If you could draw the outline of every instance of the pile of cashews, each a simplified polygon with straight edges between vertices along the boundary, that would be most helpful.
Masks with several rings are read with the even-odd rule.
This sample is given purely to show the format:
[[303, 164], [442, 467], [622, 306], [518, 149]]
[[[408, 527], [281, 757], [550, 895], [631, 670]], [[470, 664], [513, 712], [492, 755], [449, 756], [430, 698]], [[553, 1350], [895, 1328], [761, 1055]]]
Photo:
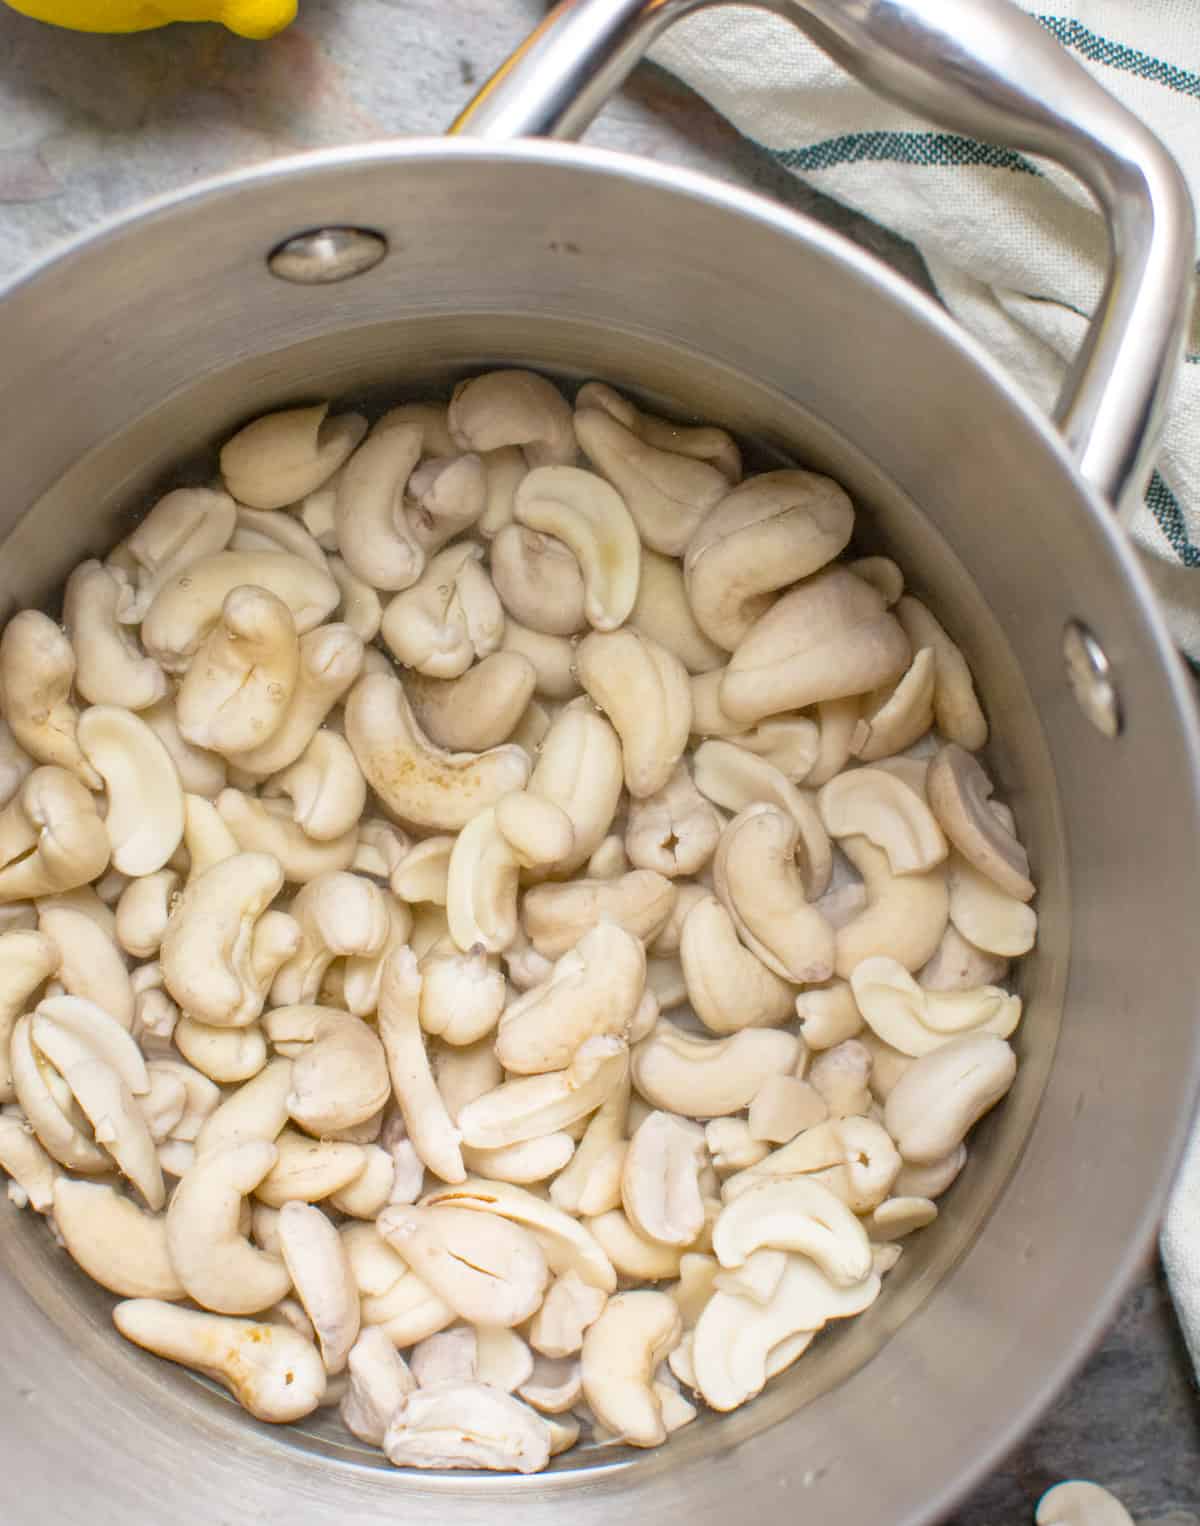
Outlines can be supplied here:
[[861, 1313], [964, 1166], [968, 1130], [1012, 1085], [1021, 1002], [1001, 982], [1037, 933], [1027, 858], [979, 760], [988, 729], [961, 652], [886, 557], [845, 560], [855, 511], [837, 483], [802, 469], [742, 477], [739, 450], [727, 432], [661, 421], [597, 382], [569, 401], [544, 377], [511, 369], [463, 381], [448, 404], [405, 404], [376, 421], [307, 406], [256, 418], [221, 449], [219, 485], [169, 491], [107, 559], [82, 562], [66, 583], [62, 624], [33, 609], [15, 615], [0, 641], [0, 1167], [85, 1273], [116, 1294], [115, 1325], [127, 1340], [221, 1382], [254, 1417], [284, 1423], [337, 1403], [347, 1428], [398, 1466], [536, 1471], [578, 1439], [655, 1447], [707, 1406], [732, 1411], [799, 1358], [826, 1323]]

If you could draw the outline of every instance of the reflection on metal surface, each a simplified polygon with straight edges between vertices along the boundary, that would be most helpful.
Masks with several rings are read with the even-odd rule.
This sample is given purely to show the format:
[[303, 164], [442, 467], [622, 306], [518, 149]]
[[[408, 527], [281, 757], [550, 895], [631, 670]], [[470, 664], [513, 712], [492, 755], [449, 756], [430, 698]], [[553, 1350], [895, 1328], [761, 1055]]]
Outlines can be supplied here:
[[1121, 705], [1106, 654], [1090, 630], [1079, 620], [1071, 620], [1065, 625], [1063, 637], [1063, 653], [1068, 681], [1075, 697], [1086, 718], [1106, 737], [1117, 738], [1122, 726]]
[[277, 246], [268, 256], [267, 263], [271, 273], [281, 279], [300, 285], [326, 285], [346, 280], [370, 270], [380, 263], [388, 252], [387, 240], [381, 235], [368, 230], [348, 227], [330, 227], [297, 234]]

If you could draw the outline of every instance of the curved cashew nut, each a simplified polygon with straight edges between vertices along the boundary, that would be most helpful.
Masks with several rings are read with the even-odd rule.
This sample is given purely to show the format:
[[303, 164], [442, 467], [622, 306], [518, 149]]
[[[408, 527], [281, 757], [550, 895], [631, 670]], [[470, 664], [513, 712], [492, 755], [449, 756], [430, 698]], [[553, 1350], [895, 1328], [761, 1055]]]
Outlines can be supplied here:
[[383, 1443], [384, 1454], [396, 1467], [485, 1469], [531, 1473], [546, 1467], [554, 1441], [549, 1423], [531, 1408], [506, 1392], [481, 1383], [443, 1384], [431, 1390], [417, 1390], [404, 1397], [391, 1419]]
[[687, 672], [675, 655], [632, 629], [607, 633], [593, 632], [580, 645], [577, 656], [578, 677], [593, 701], [608, 714], [621, 740], [626, 784], [632, 796], [640, 799], [654, 794], [667, 784], [685, 750], [691, 725], [691, 692]]
[[648, 1447], [662, 1444], [667, 1434], [662, 1415], [662, 1403], [652, 1384], [655, 1371], [682, 1335], [682, 1323], [676, 1303], [665, 1293], [645, 1290], [618, 1294], [610, 1300], [584, 1336], [581, 1357], [581, 1374], [584, 1396], [601, 1423], [630, 1445]]
[[572, 639], [548, 635], [532, 630], [507, 617], [500, 649], [528, 660], [535, 670], [535, 694], [550, 701], [561, 702], [576, 698], [581, 693], [575, 670], [575, 645]]
[[310, 1040], [295, 1059], [286, 1104], [289, 1115], [304, 1129], [322, 1139], [378, 1115], [392, 1094], [384, 1047], [373, 1029], [359, 1018], [331, 1009], [315, 1007], [289, 1008], [277, 1008], [266, 1020], [273, 1037], [289, 1010], [313, 1016]]
[[381, 1448], [391, 1419], [405, 1397], [414, 1391], [416, 1382], [407, 1364], [381, 1329], [375, 1326], [363, 1329], [349, 1353], [347, 1363], [351, 1383], [340, 1407], [340, 1416], [347, 1429], [359, 1439]]
[[893, 1088], [885, 1106], [885, 1122], [905, 1161], [920, 1165], [932, 1164], [953, 1152], [976, 1122], [1007, 1093], [1016, 1075], [1016, 1058], [1010, 1046], [999, 1036], [975, 1033], [958, 1038], [917, 1060]]
[[253, 1417], [278, 1424], [302, 1418], [317, 1409], [325, 1395], [326, 1375], [319, 1354], [309, 1341], [287, 1325], [229, 1318], [181, 1308], [154, 1300], [138, 1299], [117, 1304], [112, 1316], [121, 1335], [150, 1351], [220, 1381]]
[[621, 1199], [627, 1219], [638, 1233], [660, 1244], [685, 1247], [695, 1242], [705, 1224], [705, 1210], [700, 1181], [701, 1171], [707, 1160], [704, 1132], [700, 1126], [661, 1111], [653, 1111], [636, 1129], [625, 1152], [621, 1180]]
[[386, 415], [346, 465], [338, 481], [334, 515], [339, 552], [352, 572], [376, 589], [399, 590], [413, 586], [425, 569], [425, 551], [417, 539], [405, 506], [404, 491], [422, 454], [429, 432], [427, 419], [398, 417], [390, 424]]
[[226, 492], [205, 488], [184, 488], [171, 491], [158, 500], [138, 526], [108, 559], [108, 568], [122, 583], [116, 616], [123, 624], [140, 625], [162, 585], [189, 565], [226, 549], [234, 532], [238, 508]]
[[945, 739], [973, 752], [984, 747], [988, 736], [988, 724], [975, 693], [972, 675], [962, 653], [930, 611], [919, 600], [905, 595], [895, 603], [895, 613], [914, 650], [926, 648], [932, 649], [934, 668], [933, 716], [938, 731]]
[[97, 811], [95, 797], [65, 769], [45, 765], [31, 772], [16, 796], [0, 814], [0, 902], [45, 896], [79, 887], [97, 878], [108, 864], [110, 853], [109, 835]]
[[953, 742], [942, 748], [930, 763], [927, 778], [929, 804], [950, 841], [971, 864], [1006, 893], [1021, 901], [1029, 901], [1035, 893], [1026, 852], [1009, 827], [989, 804], [994, 785], [975, 758]]
[[416, 722], [436, 745], [452, 750], [479, 752], [510, 740], [529, 707], [536, 683], [536, 672], [529, 660], [514, 651], [501, 650], [488, 655], [454, 679], [431, 678], [414, 671], [405, 675], [405, 687]]
[[818, 746], [816, 759], [805, 780], [810, 787], [818, 787], [828, 782], [845, 767], [850, 758], [853, 735], [858, 722], [861, 705], [860, 695], [822, 701], [816, 704], [818, 731]]
[[27, 929], [15, 929], [0, 935], [0, 1102], [12, 1102], [16, 1096], [10, 1057], [11, 1037], [17, 1021], [27, 1010], [30, 999], [39, 986], [58, 971], [62, 954], [55, 939], [44, 932]]
[[[324, 571], [328, 567], [320, 536], [336, 550], [336, 539], [332, 525], [333, 488], [326, 486], [303, 499], [305, 509], [295, 515], [238, 506], [237, 525], [229, 544], [230, 550], [281, 550], [298, 556]], [[312, 513], [313, 505], [323, 505], [327, 511], [324, 515]]]
[[184, 1014], [176, 1022], [171, 1036], [178, 1051], [201, 1072], [221, 1084], [240, 1083], [258, 1074], [267, 1063], [267, 1043], [261, 1028], [257, 1023], [236, 1028], [209, 1025]]
[[876, 956], [892, 957], [909, 970], [918, 970], [934, 955], [948, 924], [948, 893], [944, 865], [925, 872], [893, 876], [886, 854], [861, 837], [846, 837], [838, 845], [862, 877], [867, 903], [864, 910], [836, 931], [836, 974], [846, 980], [863, 960]]
[[184, 794], [184, 837], [183, 846], [187, 859], [187, 883], [189, 884], [211, 867], [235, 856], [239, 851], [237, 840], [229, 829], [214, 803], [202, 797]]
[[712, 464], [732, 487], [740, 480], [742, 469], [741, 453], [732, 436], [726, 430], [711, 426], [687, 426], [643, 412], [615, 389], [602, 382], [590, 382], [581, 387], [576, 397], [576, 410], [601, 409], [652, 447]]
[[628, 1066], [628, 1049], [624, 1040], [611, 1036], [589, 1037], [575, 1052], [567, 1069], [512, 1080], [464, 1106], [457, 1121], [464, 1143], [475, 1148], [494, 1149], [513, 1145], [565, 1129], [596, 1110], [622, 1082]]
[[329, 403], [274, 412], [255, 419], [232, 436], [220, 450], [220, 467], [226, 486], [237, 501], [258, 509], [277, 509], [293, 503], [321, 486], [347, 459], [366, 433], [366, 420], [352, 412], [328, 418]]
[[504, 611], [482, 563], [483, 549], [472, 542], [453, 544], [432, 558], [417, 583], [394, 595], [384, 611], [381, 627], [384, 642], [399, 662], [432, 677], [446, 679], [462, 676], [474, 661], [498, 650], [504, 631]]
[[478, 1176], [524, 1185], [544, 1182], [564, 1167], [574, 1154], [575, 1144], [570, 1132], [557, 1132], [496, 1150], [464, 1149], [464, 1161], [468, 1168]]
[[295, 691], [299, 661], [298, 637], [288, 605], [268, 590], [249, 586], [234, 587], [223, 601], [218, 621], [195, 654], [176, 697], [176, 710], [180, 732], [190, 744], [230, 757], [267, 741], [280, 728]]
[[798, 835], [794, 820], [777, 807], [763, 804], [747, 807], [723, 830], [714, 861], [714, 886], [718, 897], [732, 917], [744, 942], [765, 965], [783, 978], [798, 984], [827, 980], [834, 970], [835, 932], [819, 910], [808, 903], [794, 856]]
[[792, 817], [798, 834], [797, 853], [805, 893], [812, 901], [820, 898], [828, 888], [833, 874], [833, 854], [827, 831], [811, 794], [794, 786], [778, 768], [765, 759], [727, 740], [715, 739], [703, 742], [692, 758], [696, 788], [716, 805], [737, 814], [756, 804], [774, 805]]
[[289, 767], [268, 781], [263, 790], [265, 799], [281, 795], [290, 797], [294, 821], [307, 837], [323, 842], [342, 837], [352, 829], [357, 829], [366, 803], [366, 784], [349, 744], [337, 732], [322, 730], [316, 733], [299, 759]]
[[317, 876], [302, 887], [290, 904], [289, 913], [300, 928], [300, 942], [296, 953], [281, 966], [271, 988], [272, 1005], [285, 1006], [315, 1002], [326, 970], [336, 958], [356, 955], [367, 956], [379, 954], [388, 938], [391, 926], [385, 894], [370, 880], [341, 870]]
[[724, 1206], [713, 1229], [713, 1251], [723, 1267], [741, 1267], [759, 1249], [779, 1249], [808, 1256], [835, 1285], [844, 1289], [859, 1283], [871, 1273], [871, 1249], [867, 1234], [857, 1218], [835, 1194], [819, 1182], [797, 1177], [773, 1181], [763, 1181]]
[[275, 857], [279, 864], [284, 878], [291, 883], [303, 884], [323, 874], [348, 868], [357, 848], [357, 830], [354, 824], [337, 837], [322, 841], [310, 837], [293, 818], [291, 802], [279, 797], [256, 798], [232, 787], [222, 791], [216, 802], [218, 812], [243, 852]]
[[696, 1014], [712, 1033], [727, 1034], [753, 1027], [772, 1027], [789, 1018], [795, 997], [794, 988], [739, 942], [734, 918], [715, 897], [704, 893], [692, 908], [684, 922], [679, 951], [688, 997]]
[[663, 1018], [650, 1037], [635, 1048], [632, 1058], [632, 1074], [637, 1091], [653, 1106], [683, 1116], [710, 1118], [735, 1113], [748, 1106], [757, 1090], [771, 1074], [791, 1073], [800, 1057], [800, 1042], [794, 1035], [771, 1029], [749, 1028], [718, 1040], [694, 1037]]
[[1005, 959], [1022, 955], [1032, 948], [1036, 939], [1038, 921], [1036, 912], [1024, 902], [1009, 894], [960, 855], [955, 853], [950, 862], [948, 871], [949, 913], [952, 927], [976, 949]]
[[545, 799], [560, 807], [570, 819], [574, 834], [574, 846], [568, 857], [554, 866], [555, 874], [571, 874], [586, 862], [610, 829], [617, 812], [623, 781], [621, 743], [611, 725], [585, 702], [568, 706], [553, 722], [542, 743], [541, 751], [528, 783], [529, 793]]
[[377, 592], [371, 585], [354, 573], [339, 555], [328, 554], [326, 564], [340, 591], [341, 599], [336, 612], [345, 626], [364, 643], [372, 643], [378, 634], [382, 618], [383, 605]]
[[666, 783], [652, 795], [632, 801], [625, 837], [625, 846], [631, 863], [639, 868], [654, 870], [670, 878], [698, 873], [712, 859], [721, 833], [722, 821], [718, 813], [696, 787], [685, 763], [680, 762]]
[[558, 1174], [549, 1187], [551, 1199], [560, 1210], [579, 1216], [595, 1217], [621, 1204], [621, 1174], [626, 1150], [625, 1129], [630, 1097], [630, 1082], [627, 1074], [625, 1081], [615, 1089], [591, 1118], [570, 1162]]
[[910, 665], [894, 685], [884, 687], [865, 697], [851, 741], [851, 753], [865, 763], [876, 762], [902, 752], [913, 745], [931, 729], [934, 719], [933, 703], [935, 675], [934, 653], [929, 647], [917, 650]]
[[698, 526], [687, 545], [684, 572], [689, 599], [698, 624], [711, 641], [733, 653], [759, 618], [773, 605], [775, 591], [806, 578], [831, 561], [847, 545], [854, 527], [854, 507], [843, 489], [826, 476], [798, 470], [783, 470], [756, 475], [723, 497]]
[[[261, 1013], [269, 986], [279, 965], [298, 946], [299, 930], [289, 917], [287, 927], [280, 927], [278, 918], [269, 923], [264, 913], [282, 886], [283, 876], [278, 860], [267, 854], [241, 852], [208, 868], [186, 886], [170, 916], [160, 949], [164, 985], [183, 1010], [206, 1024], [233, 1027], [249, 1026]], [[280, 938], [281, 931], [290, 932], [291, 948]], [[267, 942], [271, 943], [272, 960], [264, 959]]]
[[88, 1137], [80, 1126], [84, 1116], [75, 1105], [70, 1091], [61, 1075], [38, 1054], [32, 1042], [32, 1015], [19, 1017], [13, 1029], [9, 1050], [16, 1100], [45, 1151], [62, 1165], [74, 1171], [97, 1174], [111, 1170], [112, 1158]]
[[272, 736], [252, 748], [230, 758], [232, 765], [259, 778], [275, 774], [297, 761], [314, 740], [332, 708], [359, 678], [364, 666], [364, 640], [345, 624], [326, 624], [300, 637], [296, 684], [284, 717]]
[[825, 1120], [830, 1112], [821, 1094], [810, 1082], [794, 1076], [776, 1076], [766, 1079], [752, 1101], [748, 1113], [748, 1130], [754, 1140], [780, 1144], [788, 1142], [801, 1132]]
[[507, 792], [524, 787], [529, 777], [530, 761], [523, 749], [508, 745], [479, 754], [445, 752], [433, 746], [417, 726], [400, 680], [372, 674], [361, 679], [349, 696], [345, 709], [346, 735], [366, 779], [395, 817], [431, 831], [455, 832]]
[[331, 614], [341, 596], [330, 574], [293, 554], [277, 551], [223, 551], [194, 562], [165, 582], [158, 591], [142, 623], [142, 640], [147, 651], [169, 673], [184, 672], [219, 619], [227, 596], [239, 586], [254, 586], [274, 594], [289, 608], [298, 635], [313, 629]]
[[673, 883], [651, 870], [634, 870], [613, 880], [584, 880], [538, 885], [526, 892], [521, 906], [524, 929], [538, 953], [555, 960], [575, 946], [587, 930], [600, 922], [612, 922], [646, 943], [662, 929], [673, 907], [676, 893]]
[[553, 384], [538, 374], [523, 370], [508, 370], [485, 373], [456, 385], [448, 410], [447, 424], [455, 445], [464, 450], [488, 452], [507, 446], [519, 446], [530, 468], [571, 464], [576, 460], [577, 449], [571, 408]]
[[188, 1296], [174, 1269], [169, 1256], [164, 1217], [148, 1214], [109, 1186], [59, 1176], [53, 1185], [54, 1221], [70, 1255], [89, 1276], [109, 1290], [127, 1298], [152, 1298], [171, 1302]]
[[462, 1318], [474, 1324], [516, 1326], [532, 1316], [540, 1304], [549, 1278], [546, 1259], [534, 1235], [528, 1229], [505, 1218], [451, 1206], [415, 1207], [394, 1205], [383, 1211], [376, 1224], [380, 1234], [408, 1263], [420, 1278]]
[[366, 1154], [361, 1146], [341, 1140], [316, 1140], [286, 1127], [276, 1138], [277, 1161], [255, 1189], [255, 1195], [259, 1202], [277, 1209], [290, 1201], [315, 1202], [330, 1198], [358, 1180], [366, 1167]]
[[1108, 1491], [1093, 1483], [1080, 1480], [1073, 1480], [1058, 1484], [1047, 1491], [1038, 1502], [1036, 1513], [1036, 1526], [1133, 1526], [1132, 1519], [1121, 1503]]
[[503, 446], [490, 451], [480, 452], [485, 472], [485, 508], [477, 524], [478, 531], [486, 539], [493, 539], [513, 518], [513, 503], [517, 488], [529, 469], [521, 449], [516, 446]]
[[857, 1117], [827, 1121], [811, 1127], [753, 1167], [727, 1179], [722, 1188], [723, 1200], [731, 1202], [763, 1181], [779, 1178], [805, 1177], [825, 1185], [857, 1214], [869, 1213], [889, 1195], [901, 1168], [902, 1161], [888, 1132], [875, 1120]]
[[829, 700], [868, 693], [896, 680], [909, 664], [911, 651], [907, 637], [877, 591], [844, 567], [826, 568], [785, 594], [758, 619], [734, 652], [720, 687], [720, 706], [732, 720], [748, 726], [767, 716]]
[[428, 459], [412, 472], [407, 489], [411, 500], [407, 510], [409, 527], [413, 538], [428, 556], [480, 519], [486, 504], [487, 481], [485, 467], [479, 454], [466, 454]]
[[19, 1110], [0, 1112], [0, 1167], [10, 1178], [7, 1191], [8, 1200], [18, 1207], [30, 1206], [38, 1213], [45, 1214], [53, 1208], [54, 1187], [58, 1174], [58, 1167], [50, 1155], [45, 1151]]
[[589, 624], [598, 631], [615, 631], [628, 618], [636, 600], [640, 571], [640, 542], [636, 525], [621, 495], [598, 475], [569, 466], [543, 466], [530, 472], [520, 483], [514, 499], [514, 516], [517, 524], [553, 537], [573, 553], [581, 571], [584, 585], [584, 613]]
[[197, 1158], [252, 1141], [274, 1142], [289, 1121], [288, 1101], [292, 1090], [293, 1060], [279, 1056], [222, 1102], [218, 1092], [216, 1105], [191, 1134]]
[[[130, 1031], [108, 1012], [90, 1000], [71, 995], [44, 996], [34, 1011], [35, 1018], [49, 1019], [57, 1029], [64, 1029], [91, 1052], [93, 1057], [103, 1061], [114, 1069], [133, 1095], [144, 1096], [150, 1089], [150, 1082], [142, 1054]], [[40, 1025], [35, 1020], [32, 1038], [39, 1049], [43, 1048], [39, 1039]]]
[[860, 961], [849, 979], [855, 999], [867, 1024], [881, 1039], [902, 1053], [917, 1057], [932, 1053], [965, 1032], [983, 1032], [1006, 1038], [1017, 1028], [1022, 1012], [1022, 1000], [998, 987], [985, 986], [970, 990], [939, 992], [924, 991], [900, 963], [881, 957]]
[[875, 1244], [895, 1242], [932, 1223], [938, 1216], [938, 1210], [934, 1201], [918, 1196], [895, 1196], [884, 1201], [871, 1213], [870, 1222]]
[[142, 652], [135, 636], [117, 616], [123, 588], [119, 578], [97, 560], [80, 562], [68, 579], [64, 593], [63, 622], [76, 659], [75, 684], [81, 696], [91, 704], [114, 704], [140, 711], [168, 696], [169, 682], [157, 663]]
[[825, 827], [832, 837], [862, 836], [886, 853], [893, 876], [929, 870], [945, 858], [949, 849], [943, 834], [926, 803], [894, 774], [868, 767], [841, 773], [822, 788], [817, 802]]
[[116, 935], [119, 946], [136, 959], [149, 960], [156, 958], [169, 917], [172, 903], [181, 886], [180, 875], [169, 868], [130, 881], [119, 898], [116, 910]]
[[676, 557], [662, 555], [643, 546], [637, 598], [626, 622], [641, 634], [672, 652], [692, 675], [708, 674], [727, 662], [727, 653], [708, 639], [697, 622], [689, 603], [682, 569]]
[[378, 1031], [386, 1053], [393, 1089], [412, 1142], [422, 1161], [446, 1182], [462, 1182], [467, 1178], [459, 1143], [461, 1136], [450, 1118], [433, 1078], [419, 1020], [422, 980], [413, 951], [402, 947], [388, 955], [383, 968], [378, 1010]]
[[573, 552], [557, 538], [511, 523], [499, 531], [492, 543], [490, 560], [492, 580], [505, 611], [530, 629], [554, 636], [570, 636], [587, 628], [584, 575]]
[[259, 1250], [241, 1235], [239, 1227], [243, 1198], [261, 1182], [278, 1160], [277, 1147], [266, 1140], [250, 1140], [200, 1155], [181, 1180], [172, 1197], [165, 1216], [170, 1259], [188, 1295], [202, 1307], [221, 1314], [248, 1314], [267, 1308], [287, 1295], [292, 1281], [283, 1260]]
[[79, 749], [76, 736], [79, 714], [70, 697], [76, 674], [75, 654], [67, 637], [51, 619], [37, 610], [27, 609], [13, 615], [0, 638], [0, 709], [17, 743], [35, 762], [64, 768], [90, 789], [100, 789], [100, 780]]
[[315, 1331], [326, 1372], [332, 1375], [342, 1371], [361, 1329], [358, 1292], [346, 1250], [336, 1228], [320, 1209], [295, 1201], [284, 1204], [280, 1211], [278, 1229], [283, 1260], [298, 1297]]
[[157, 735], [132, 711], [114, 706], [92, 705], [80, 718], [77, 732], [80, 748], [103, 781], [109, 798], [105, 826], [111, 844], [113, 868], [135, 877], [161, 870], [178, 846], [184, 834], [184, 797], [177, 770], [169, 752]]
[[165, 746], [175, 764], [184, 793], [208, 799], [214, 798], [226, 784], [227, 770], [226, 760], [218, 754], [194, 747], [179, 732], [174, 702], [168, 698], [140, 711], [139, 716]]
[[656, 552], [677, 556], [682, 553], [700, 522], [729, 491], [729, 481], [722, 471], [704, 461], [647, 442], [604, 409], [584, 406], [575, 413], [575, 429], [579, 444], [600, 474], [611, 482], [625, 500], [642, 540]]
[[644, 988], [646, 965], [642, 942], [617, 925], [601, 922], [584, 935], [575, 947], [559, 958], [548, 980], [515, 999], [502, 1014], [496, 1038], [496, 1054], [507, 1071], [527, 1075], [563, 1069], [586, 1040], [599, 1036], [625, 1036]]

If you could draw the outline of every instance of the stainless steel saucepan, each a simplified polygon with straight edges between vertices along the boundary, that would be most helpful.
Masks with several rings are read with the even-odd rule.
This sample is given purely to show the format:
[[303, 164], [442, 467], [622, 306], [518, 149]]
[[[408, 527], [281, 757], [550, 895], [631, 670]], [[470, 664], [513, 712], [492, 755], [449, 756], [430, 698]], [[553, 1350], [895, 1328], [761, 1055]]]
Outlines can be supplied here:
[[0, 297], [0, 430], [4, 440], [0, 588], [9, 606], [44, 602], [78, 558], [108, 548], [174, 467], [262, 408], [329, 395], [416, 394], [490, 363], [528, 364], [568, 380], [595, 376], [743, 432], [766, 461], [795, 456], [847, 484], [879, 549], [892, 550], [968, 652], [993, 725], [990, 763], [1018, 816], [1040, 886], [1040, 946], [1025, 966], [1018, 1087], [987, 1123], [939, 1222], [915, 1243], [869, 1316], [826, 1335], [786, 1377], [732, 1417], [705, 1416], [657, 1453], [572, 1452], [546, 1477], [399, 1475], [321, 1419], [284, 1432], [255, 1424], [213, 1388], [120, 1342], [107, 1317], [111, 1302], [56, 1251], [42, 1222], [4, 1207], [0, 1238], [0, 1382], [3, 1518], [14, 1526], [215, 1526], [220, 1523], [489, 1525], [510, 1510], [527, 1526], [686, 1519], [692, 1526], [813, 1521], [825, 1526], [913, 1526], [936, 1519], [1013, 1444], [1085, 1353], [1146, 1250], [1190, 1115], [1200, 1055], [1194, 922], [1200, 891], [1200, 742], [1189, 684], [1112, 508], [1142, 490], [1185, 321], [1194, 236], [1186, 188], [1164, 149], [1032, 21], [998, 0], [774, 0], [772, 5], [872, 87], [945, 126], [1058, 160], [1086, 182], [1106, 212], [1113, 251], [1109, 284], [1052, 426], [930, 300], [826, 228], [709, 179], [551, 139], [575, 135], [661, 30], [704, 0], [566, 0], [456, 124], [456, 136], [312, 154], [225, 177], [148, 206], [61, 251]]

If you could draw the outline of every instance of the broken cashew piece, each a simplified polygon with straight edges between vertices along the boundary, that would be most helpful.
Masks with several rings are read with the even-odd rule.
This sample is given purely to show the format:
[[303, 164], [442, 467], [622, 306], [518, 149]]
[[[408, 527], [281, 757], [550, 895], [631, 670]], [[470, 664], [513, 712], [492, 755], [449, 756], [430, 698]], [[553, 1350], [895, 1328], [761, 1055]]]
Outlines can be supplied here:
[[415, 1390], [416, 1382], [404, 1359], [394, 1347], [382, 1329], [375, 1326], [363, 1329], [349, 1352], [347, 1363], [350, 1376], [349, 1388], [340, 1405], [341, 1420], [351, 1434], [370, 1445], [382, 1447], [390, 1420], [406, 1396]]
[[1006, 959], [1023, 955], [1033, 947], [1037, 932], [1037, 914], [1028, 904], [1009, 894], [960, 855], [954, 854], [948, 867], [949, 913], [952, 927], [977, 950]]
[[385, 893], [370, 879], [343, 871], [332, 871], [308, 881], [291, 900], [288, 913], [300, 929], [298, 950], [280, 967], [271, 988], [272, 1005], [279, 1007], [316, 1002], [325, 971], [335, 959], [353, 956], [372, 956], [382, 951], [391, 929]]
[[425, 1033], [440, 1037], [448, 1044], [459, 1046], [471, 1045], [492, 1032], [503, 1010], [508, 992], [498, 958], [488, 954], [478, 945], [464, 954], [449, 937], [438, 941], [421, 959], [420, 1023]]
[[839, 1289], [858, 1284], [871, 1273], [871, 1247], [865, 1230], [853, 1213], [829, 1188], [816, 1181], [798, 1177], [762, 1182], [723, 1207], [713, 1231], [713, 1251], [723, 1267], [738, 1268], [760, 1249], [777, 1249], [808, 1256]]
[[575, 841], [569, 855], [553, 866], [556, 876], [573, 873], [586, 863], [610, 830], [616, 816], [623, 785], [622, 746], [612, 726], [585, 701], [569, 705], [552, 722], [528, 782], [528, 792], [559, 806], [571, 822]]
[[640, 1234], [661, 1244], [685, 1247], [693, 1244], [704, 1227], [705, 1211], [699, 1176], [707, 1158], [704, 1131], [698, 1124], [655, 1110], [638, 1127], [625, 1154], [621, 1182], [622, 1202], [627, 1219]]
[[116, 617], [124, 624], [139, 625], [164, 582], [192, 563], [226, 549], [236, 528], [237, 508], [229, 494], [210, 488], [181, 488], [167, 493], [158, 501], [131, 534], [111, 553], [106, 565], [121, 584]]
[[818, 807], [827, 832], [837, 840], [850, 836], [861, 836], [886, 853], [893, 876], [926, 871], [946, 859], [948, 844], [933, 815], [922, 799], [895, 775], [880, 769], [867, 767], [841, 773], [822, 788], [818, 797]]
[[465, 1143], [475, 1148], [498, 1149], [562, 1130], [595, 1111], [621, 1083], [628, 1066], [628, 1048], [623, 1039], [608, 1035], [589, 1038], [574, 1053], [568, 1068], [509, 1081], [463, 1107], [457, 1123]]
[[1021, 901], [1029, 901], [1035, 893], [1026, 852], [1011, 830], [989, 804], [994, 785], [974, 756], [952, 743], [944, 746], [930, 762], [927, 780], [929, 804], [950, 841], [971, 864], [1006, 893]]
[[962, 653], [930, 611], [919, 600], [907, 595], [896, 600], [895, 613], [914, 650], [925, 648], [932, 649], [934, 668], [933, 717], [937, 730], [946, 741], [956, 743], [971, 753], [985, 746], [988, 735], [988, 723], [975, 693], [972, 675]]
[[928, 647], [915, 652], [912, 663], [894, 685], [886, 686], [864, 697], [851, 742], [852, 754], [865, 763], [876, 762], [900, 753], [917, 742], [930, 730], [934, 719], [933, 705], [935, 674], [934, 654]]
[[382, 1444], [386, 1457], [397, 1467], [452, 1469], [484, 1469], [530, 1473], [540, 1471], [548, 1462], [553, 1442], [550, 1424], [532, 1408], [510, 1394], [482, 1383], [444, 1384], [406, 1394], [392, 1416]]

